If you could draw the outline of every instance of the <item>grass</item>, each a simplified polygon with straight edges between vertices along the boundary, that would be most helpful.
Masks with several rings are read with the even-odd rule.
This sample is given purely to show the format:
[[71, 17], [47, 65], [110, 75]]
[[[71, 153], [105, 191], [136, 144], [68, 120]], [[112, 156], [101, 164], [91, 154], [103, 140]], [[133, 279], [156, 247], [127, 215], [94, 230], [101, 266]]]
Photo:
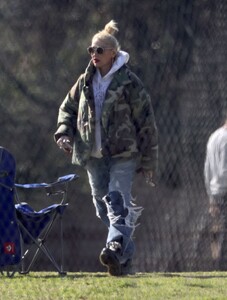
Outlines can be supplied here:
[[59, 277], [58, 274], [50, 272], [32, 272], [28, 275], [21, 275], [17, 273], [11, 278], [0, 276], [0, 300], [12, 300], [16, 299], [23, 300], [52, 300], [65, 299], [96, 300], [116, 299], [121, 300], [125, 299], [130, 300], [136, 299], [151, 300], [182, 300], [187, 299], [210, 300], [212, 299], [227, 300], [227, 272], [216, 272], [176, 273], [137, 273], [136, 275], [125, 277], [111, 277], [104, 273], [68, 273], [66, 277]]

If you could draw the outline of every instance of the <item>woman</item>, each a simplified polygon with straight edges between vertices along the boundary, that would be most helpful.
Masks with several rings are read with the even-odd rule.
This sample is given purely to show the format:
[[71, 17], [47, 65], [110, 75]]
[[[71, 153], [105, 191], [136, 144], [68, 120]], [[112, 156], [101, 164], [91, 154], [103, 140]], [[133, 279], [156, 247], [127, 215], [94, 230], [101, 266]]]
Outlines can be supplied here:
[[104, 222], [108, 229], [108, 234], [106, 244], [100, 255], [100, 262], [108, 268], [109, 274], [115, 276], [132, 274], [132, 260], [135, 249], [132, 237], [136, 225], [136, 221], [141, 213], [142, 208], [133, 206], [131, 194], [133, 179], [136, 172], [142, 172], [148, 182], [152, 184], [152, 178], [156, 170], [157, 160], [157, 130], [150, 98], [141, 82], [133, 72], [126, 65], [129, 59], [129, 54], [120, 50], [120, 46], [114, 35], [118, 30], [116, 23], [112, 20], [106, 25], [104, 29], [93, 36], [91, 45], [87, 50], [92, 58], [84, 74], [81, 75], [60, 106], [58, 120], [58, 128], [55, 134], [55, 139], [59, 147], [67, 152], [72, 153], [72, 163], [83, 166], [87, 172], [97, 216]]

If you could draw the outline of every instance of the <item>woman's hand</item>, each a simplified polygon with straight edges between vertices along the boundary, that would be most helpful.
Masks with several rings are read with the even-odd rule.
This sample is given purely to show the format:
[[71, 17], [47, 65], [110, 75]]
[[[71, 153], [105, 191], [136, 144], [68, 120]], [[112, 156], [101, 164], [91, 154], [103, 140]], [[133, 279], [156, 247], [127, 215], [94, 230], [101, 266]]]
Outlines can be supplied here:
[[72, 148], [73, 150], [71, 143], [71, 141], [69, 137], [65, 135], [61, 136], [57, 141], [57, 145], [58, 145], [60, 149], [62, 149], [67, 153], [71, 154], [72, 152]]
[[153, 187], [155, 186], [155, 183], [153, 181], [153, 172], [150, 170], [143, 170], [142, 173], [145, 179], [146, 183]]

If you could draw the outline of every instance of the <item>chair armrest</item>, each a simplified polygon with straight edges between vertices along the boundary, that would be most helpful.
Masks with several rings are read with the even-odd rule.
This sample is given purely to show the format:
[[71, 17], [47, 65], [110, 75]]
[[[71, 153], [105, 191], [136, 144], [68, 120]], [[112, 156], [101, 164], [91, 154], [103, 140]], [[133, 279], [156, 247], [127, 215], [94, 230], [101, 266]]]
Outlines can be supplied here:
[[59, 185], [59, 183], [64, 183], [75, 180], [76, 179], [79, 177], [77, 174], [69, 174], [58, 178], [57, 181], [50, 183], [33, 183], [21, 184], [15, 183], [15, 186], [21, 188], [30, 189], [41, 188], [45, 188], [52, 187], [56, 185]]

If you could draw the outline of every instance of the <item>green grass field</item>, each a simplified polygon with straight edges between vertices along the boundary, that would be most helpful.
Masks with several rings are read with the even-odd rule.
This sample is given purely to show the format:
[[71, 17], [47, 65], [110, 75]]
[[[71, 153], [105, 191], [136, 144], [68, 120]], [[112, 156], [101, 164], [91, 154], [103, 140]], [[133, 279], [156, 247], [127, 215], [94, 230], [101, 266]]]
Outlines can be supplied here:
[[84, 300], [121, 299], [165, 300], [172, 299], [176, 300], [191, 299], [202, 300], [209, 299], [214, 299], [227, 300], [227, 272], [215, 272], [177, 273], [137, 273], [136, 275], [125, 277], [111, 277], [104, 273], [68, 273], [66, 277], [59, 277], [57, 273], [37, 272], [32, 272], [28, 275], [20, 275], [16, 273], [13, 278], [9, 278], [1, 275], [0, 282], [0, 300], [11, 300], [17, 299], [24, 300], [38, 300], [79, 299]]

